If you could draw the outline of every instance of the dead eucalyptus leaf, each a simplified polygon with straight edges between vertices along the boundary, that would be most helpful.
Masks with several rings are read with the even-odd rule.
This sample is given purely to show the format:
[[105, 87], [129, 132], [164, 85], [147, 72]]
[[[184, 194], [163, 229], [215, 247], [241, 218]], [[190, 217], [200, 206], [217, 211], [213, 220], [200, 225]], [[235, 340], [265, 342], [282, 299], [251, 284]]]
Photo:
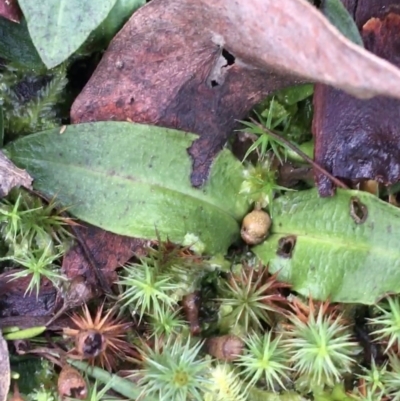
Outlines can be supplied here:
[[13, 187], [22, 186], [27, 188], [31, 188], [32, 179], [28, 173], [24, 170], [17, 168], [0, 150], [0, 197], [6, 196]]
[[237, 124], [237, 119], [243, 119], [253, 106], [272, 92], [284, 87], [300, 83], [300, 80], [247, 65], [212, 40], [215, 27], [207, 21], [206, 15], [202, 16], [203, 10], [193, 2], [178, 0], [153, 0], [137, 11], [113, 40], [94, 74], [72, 106], [71, 118], [74, 123], [111, 120], [129, 120], [182, 130], [199, 134], [200, 138], [194, 142], [188, 151], [192, 159], [193, 170], [191, 176], [192, 186], [199, 187], [207, 180], [209, 168], [217, 154], [222, 148]]
[[314, 7], [307, 0], [251, 0], [244, 2], [232, 2], [228, 0], [175, 0], [174, 4], [187, 7], [191, 6], [196, 9], [195, 15], [198, 24], [206, 24], [213, 34], [213, 40], [246, 63], [263, 68], [272, 68], [282, 73], [284, 71], [315, 82], [320, 82], [334, 86], [361, 98], [367, 98], [377, 95], [385, 95], [400, 98], [400, 70], [391, 64], [349, 41]]
[[20, 8], [19, 8], [17, 0], [0, 0], [0, 17], [3, 17], [10, 20], [14, 22], [19, 22], [21, 18], [22, 14]]
[[4, 340], [0, 330], [0, 401], [6, 401], [10, 386], [10, 366], [8, 349], [6, 341]]
[[[366, 100], [358, 99], [340, 90], [321, 84], [316, 84], [314, 94], [314, 107], [313, 130], [315, 137], [315, 161], [335, 176], [350, 180], [366, 180], [371, 179], [386, 184], [390, 184], [400, 181], [400, 112], [400, 100], [382, 96]], [[364, 25], [361, 33], [366, 48], [372, 52], [400, 67], [399, 35], [400, 25], [400, 11], [396, 14], [388, 8], [389, 14], [376, 18], [374, 14]], [[320, 196], [332, 196], [334, 192], [334, 185], [329, 179], [317, 172], [316, 177]], [[361, 3], [366, 6], [374, 1], [367, 0]]]

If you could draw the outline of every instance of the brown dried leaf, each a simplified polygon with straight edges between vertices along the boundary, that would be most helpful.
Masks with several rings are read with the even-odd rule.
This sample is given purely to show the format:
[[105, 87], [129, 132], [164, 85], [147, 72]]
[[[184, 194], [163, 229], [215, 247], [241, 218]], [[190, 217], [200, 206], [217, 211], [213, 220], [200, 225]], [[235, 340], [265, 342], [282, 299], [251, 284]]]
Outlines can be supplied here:
[[266, 69], [272, 68], [280, 72], [285, 71], [311, 81], [320, 82], [340, 88], [361, 98], [366, 98], [376, 95], [386, 95], [400, 98], [400, 70], [392, 65], [349, 41], [314, 7], [307, 0], [254, 0], [234, 3], [228, 0], [176, 0], [175, 3], [182, 3], [186, 6], [196, 4], [196, 19], [198, 24], [206, 24], [213, 35], [213, 39], [248, 64]]
[[[372, 179], [382, 183], [388, 184], [400, 181], [400, 100], [382, 96], [367, 100], [361, 100], [353, 97], [342, 91], [323, 85], [316, 85], [314, 97], [314, 109], [313, 132], [316, 138], [315, 155], [315, 161], [335, 176], [346, 179], [355, 180]], [[366, 48], [400, 67], [399, 35], [400, 27], [400, 15], [392, 12], [377, 18], [371, 18], [364, 25], [361, 33]], [[331, 181], [317, 172], [316, 175], [320, 195], [325, 196], [333, 195], [334, 187]], [[364, 9], [375, 2], [370, 0], [361, 3]], [[361, 13], [355, 9], [355, 15], [361, 15], [365, 20], [365, 12]]]
[[[135, 254], [140, 254], [144, 252], [147, 242], [143, 240], [117, 235], [89, 225], [81, 225], [74, 229], [80, 233], [80, 239], [84, 241], [90, 254], [92, 260], [104, 276], [109, 286], [110, 286], [116, 281], [117, 277], [115, 270], [124, 264]], [[97, 288], [99, 286], [97, 278], [92, 266], [81, 246], [78, 243], [68, 251], [63, 260], [62, 269], [63, 273], [70, 279], [80, 276], [85, 277], [87, 285]]]
[[192, 185], [201, 186], [207, 178], [209, 168], [215, 156], [223, 146], [237, 123], [235, 119], [243, 118], [254, 105], [270, 93], [280, 88], [300, 82], [292, 78], [249, 66], [226, 51], [212, 39], [215, 26], [206, 21], [209, 8], [199, 8], [196, 2], [169, 0], [159, 1], [153, 0], [133, 15], [129, 21], [114, 39], [88, 84], [72, 106], [71, 117], [74, 123], [107, 120], [129, 120], [185, 130], [199, 134], [200, 138], [190, 148], [189, 153], [193, 159]]
[[0, 401], [6, 401], [10, 386], [10, 366], [8, 349], [6, 341], [4, 340], [0, 330]]
[[0, 197], [6, 196], [13, 187], [22, 186], [31, 189], [32, 178], [30, 176], [26, 171], [18, 168], [0, 151]]
[[20, 22], [20, 21], [22, 14], [20, 8], [19, 8], [17, 0], [0, 0], [0, 17], [3, 17], [10, 20], [14, 22]]

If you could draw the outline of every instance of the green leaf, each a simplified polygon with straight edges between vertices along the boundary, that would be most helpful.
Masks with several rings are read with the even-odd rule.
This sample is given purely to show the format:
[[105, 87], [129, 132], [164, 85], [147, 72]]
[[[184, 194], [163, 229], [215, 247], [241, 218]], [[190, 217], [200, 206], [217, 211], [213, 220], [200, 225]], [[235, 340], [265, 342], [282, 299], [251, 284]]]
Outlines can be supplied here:
[[156, 228], [164, 239], [167, 235], [170, 240], [179, 243], [186, 241], [193, 242], [197, 236], [204, 245], [205, 251], [211, 253], [225, 251], [229, 245], [239, 237], [239, 223], [249, 207], [239, 193], [243, 172], [241, 163], [225, 148], [214, 161], [208, 181], [199, 189], [192, 187], [190, 181], [192, 162], [187, 152], [197, 135], [159, 127], [121, 122], [100, 122], [69, 126], [62, 135], [59, 128], [21, 138], [8, 146], [9, 156], [18, 166], [25, 168], [34, 178], [34, 187], [49, 197], [56, 196], [63, 206], [69, 206], [72, 214], [85, 221], [114, 233], [142, 238], [156, 239]]
[[319, 198], [317, 190], [312, 190], [290, 193], [274, 201], [274, 218], [270, 237], [262, 244], [252, 249], [265, 264], [269, 264], [271, 273], [279, 272], [279, 278], [292, 284], [295, 291], [315, 299], [369, 304], [373, 304], [380, 297], [389, 292], [400, 293], [400, 250], [397, 233], [400, 232], [400, 210], [389, 204], [366, 192], [337, 190], [336, 196], [329, 198]]
[[114, 6], [110, 12], [107, 17], [96, 30], [95, 36], [101, 36], [107, 40], [111, 40], [116, 33], [121, 29], [123, 25], [130, 17], [133, 13], [135, 11], [146, 3], [146, 0], [117, 0]]
[[12, 22], [4, 18], [0, 18], [0, 57], [12, 62], [18, 66], [33, 69], [45, 69], [45, 67], [41, 60], [39, 55], [35, 48], [29, 35], [28, 29], [25, 20], [22, 20], [20, 24]]
[[310, 84], [304, 84], [302, 85], [294, 86], [282, 89], [275, 94], [278, 100], [282, 105], [289, 106], [295, 105], [297, 103], [304, 100], [312, 95], [314, 91], [314, 85]]
[[19, 0], [19, 4], [27, 21], [29, 32], [33, 42], [42, 60], [48, 68], [53, 68], [65, 60], [79, 48], [84, 42], [92, 31], [105, 19], [117, 0], [47, 0], [42, 2], [35, 0]]
[[364, 47], [362, 39], [355, 22], [343, 4], [341, 0], [324, 0], [321, 6], [321, 10], [329, 21], [346, 37], [351, 41], [359, 46]]

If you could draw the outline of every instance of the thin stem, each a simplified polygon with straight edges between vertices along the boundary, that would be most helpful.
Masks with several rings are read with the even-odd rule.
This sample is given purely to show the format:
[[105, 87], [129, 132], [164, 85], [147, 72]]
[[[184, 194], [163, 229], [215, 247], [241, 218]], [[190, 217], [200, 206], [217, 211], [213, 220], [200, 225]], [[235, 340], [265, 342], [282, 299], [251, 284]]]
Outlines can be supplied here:
[[[68, 359], [68, 363], [80, 370], [85, 372], [95, 379], [98, 380], [104, 384], [112, 383], [111, 388], [115, 391], [124, 396], [130, 399], [138, 399], [139, 396], [143, 396], [141, 389], [134, 383], [129, 380], [108, 372], [104, 370], [97, 367], [92, 367], [85, 362], [76, 360]], [[145, 401], [156, 401], [156, 398], [149, 395], [146, 395]]]
[[321, 173], [327, 177], [338, 187], [345, 189], [349, 189], [349, 187], [339, 180], [318, 164], [292, 143], [275, 132], [271, 130], [259, 123], [254, 119], [250, 117], [250, 120], [269, 135], [275, 139], [279, 140], [305, 160]]

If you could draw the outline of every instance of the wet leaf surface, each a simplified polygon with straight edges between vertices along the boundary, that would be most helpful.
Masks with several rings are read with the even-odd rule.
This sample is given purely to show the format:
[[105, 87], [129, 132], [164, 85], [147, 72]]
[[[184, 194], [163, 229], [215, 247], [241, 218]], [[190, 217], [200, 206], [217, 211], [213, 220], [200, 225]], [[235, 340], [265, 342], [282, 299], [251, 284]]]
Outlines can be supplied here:
[[26, 188], [31, 188], [32, 179], [29, 174], [25, 171], [16, 167], [0, 150], [0, 197], [6, 196], [12, 188], [22, 186]]
[[247, 202], [238, 196], [242, 178], [242, 164], [226, 149], [219, 153], [212, 166], [209, 179], [201, 189], [194, 188], [190, 183], [191, 163], [187, 150], [198, 136], [178, 131], [131, 123], [104, 122], [69, 126], [61, 136], [58, 129], [50, 130], [23, 138], [12, 143], [8, 149], [13, 160], [30, 171], [35, 180], [35, 188], [50, 198], [54, 196], [64, 206], [68, 206], [70, 213], [84, 221], [112, 232], [137, 238], [157, 239], [156, 229], [163, 238], [167, 237], [173, 242], [182, 243], [186, 240], [203, 247], [205, 252], [215, 253], [222, 252], [239, 237], [239, 223], [248, 208]]
[[[378, 97], [367, 100], [361, 100], [353, 97], [342, 91], [318, 83], [315, 88], [314, 97], [314, 109], [313, 132], [315, 136], [315, 161], [335, 176], [349, 180], [372, 179], [387, 184], [394, 183], [400, 180], [400, 101], [387, 97]], [[369, 19], [363, 26], [362, 33], [365, 47], [372, 52], [400, 67], [400, 57], [399, 46], [400, 14], [390, 13], [380, 19], [376, 18]], [[316, 173], [319, 190], [322, 196], [329, 196], [334, 194], [334, 188], [332, 182], [320, 173]]]
[[400, 252], [397, 238], [394, 234], [400, 230], [400, 210], [366, 192], [338, 189], [335, 197], [325, 199], [319, 197], [316, 189], [287, 194], [274, 202], [274, 216], [271, 234], [264, 243], [252, 249], [265, 264], [269, 264], [271, 273], [279, 272], [279, 278], [292, 284], [295, 291], [315, 299], [342, 302], [372, 304], [387, 293], [400, 293]]
[[19, 22], [21, 18], [21, 12], [19, 8], [17, 0], [0, 0], [0, 17], [3, 17], [11, 21], [15, 22]]

